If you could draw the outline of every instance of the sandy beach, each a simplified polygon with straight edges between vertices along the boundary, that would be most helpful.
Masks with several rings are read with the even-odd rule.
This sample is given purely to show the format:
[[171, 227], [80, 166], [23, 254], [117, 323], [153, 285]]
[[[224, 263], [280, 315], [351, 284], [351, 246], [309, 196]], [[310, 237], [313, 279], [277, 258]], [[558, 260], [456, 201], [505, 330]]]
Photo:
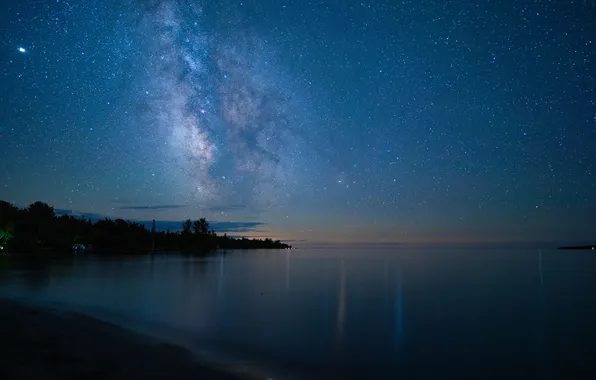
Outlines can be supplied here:
[[189, 379], [238, 380], [240, 377], [222, 372], [199, 363], [191, 352], [181, 347], [161, 342], [149, 337], [137, 334], [106, 322], [75, 313], [61, 313], [55, 310], [33, 307], [6, 300], [0, 300], [0, 379], [34, 379], [38, 380], [53, 379], [123, 379]]

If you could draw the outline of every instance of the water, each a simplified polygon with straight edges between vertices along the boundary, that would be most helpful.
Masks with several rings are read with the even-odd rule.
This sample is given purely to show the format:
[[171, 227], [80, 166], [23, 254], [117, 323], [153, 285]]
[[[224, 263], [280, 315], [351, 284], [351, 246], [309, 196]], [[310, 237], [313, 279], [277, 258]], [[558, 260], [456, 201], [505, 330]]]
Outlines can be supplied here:
[[538, 251], [534, 250], [362, 249], [255, 251], [233, 251], [207, 258], [191, 258], [175, 255], [150, 257], [112, 258], [80, 255], [74, 258], [34, 264], [6, 256], [0, 257], [0, 295], [82, 311], [181, 343], [199, 352], [267, 376], [303, 379], [378, 378], [511, 377], [533, 379], [594, 377], [596, 370], [596, 257], [593, 252]]

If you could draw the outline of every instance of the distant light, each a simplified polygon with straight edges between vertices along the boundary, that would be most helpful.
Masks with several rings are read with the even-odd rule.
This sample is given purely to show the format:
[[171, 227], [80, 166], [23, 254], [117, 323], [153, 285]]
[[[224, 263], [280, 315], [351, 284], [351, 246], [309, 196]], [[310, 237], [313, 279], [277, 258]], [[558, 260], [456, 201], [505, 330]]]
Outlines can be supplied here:
[[18, 48], [17, 50], [21, 53], [26, 53], [27, 51], [26, 49], [22, 47], [18, 47]]

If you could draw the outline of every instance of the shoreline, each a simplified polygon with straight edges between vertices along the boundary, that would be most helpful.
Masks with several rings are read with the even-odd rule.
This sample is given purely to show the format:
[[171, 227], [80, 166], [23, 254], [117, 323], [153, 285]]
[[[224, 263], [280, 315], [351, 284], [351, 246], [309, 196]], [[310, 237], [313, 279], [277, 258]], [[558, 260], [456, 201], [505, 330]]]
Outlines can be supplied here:
[[596, 249], [596, 245], [583, 245], [579, 246], [565, 246], [559, 247], [556, 249], [561, 250], [594, 250]]
[[0, 379], [49, 379], [98, 378], [109, 380], [122, 379], [195, 379], [234, 380], [249, 379], [250, 377], [227, 370], [220, 365], [201, 362], [190, 350], [89, 316], [73, 312], [64, 312], [54, 309], [27, 305], [17, 301], [0, 298], [0, 334], [2, 341], [0, 348]]

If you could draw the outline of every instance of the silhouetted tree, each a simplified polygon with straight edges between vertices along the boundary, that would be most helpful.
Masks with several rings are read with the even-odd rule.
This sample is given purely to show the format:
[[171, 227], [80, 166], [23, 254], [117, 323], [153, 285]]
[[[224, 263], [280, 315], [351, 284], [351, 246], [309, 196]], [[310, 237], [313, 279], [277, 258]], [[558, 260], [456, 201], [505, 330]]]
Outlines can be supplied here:
[[28, 217], [36, 220], [45, 221], [50, 221], [54, 218], [55, 214], [54, 212], [54, 208], [45, 203], [40, 201], [36, 201], [28, 206], [27, 210]]
[[199, 221], [200, 220], [195, 220], [192, 225], [192, 227], [193, 233], [197, 235], [201, 234], [201, 225]]
[[192, 225], [192, 223], [190, 219], [188, 219], [184, 221], [182, 226], [183, 230], [181, 231], [185, 234], [187, 234], [191, 233]]
[[9, 223], [14, 224], [17, 219], [19, 213], [19, 209], [15, 206], [8, 202], [4, 201], [0, 201], [0, 228], [4, 226]]
[[205, 234], [209, 233], [208, 232], [209, 224], [206, 219], [206, 218], [203, 217], [198, 220], [200, 228], [200, 233]]
[[90, 219], [78, 218], [71, 215], [56, 216], [53, 207], [41, 202], [35, 202], [24, 209], [20, 209], [5, 201], [0, 201], [0, 246], [13, 252], [32, 252], [46, 250], [57, 252], [70, 251], [76, 243], [91, 246], [99, 252], [148, 252], [152, 250], [179, 250], [196, 253], [205, 252], [218, 248], [233, 249], [278, 248], [288, 248], [289, 246], [277, 240], [239, 239], [230, 238], [225, 234], [219, 237], [214, 230], [209, 231], [209, 224], [204, 217], [193, 222], [189, 219], [183, 222], [181, 232], [158, 232], [153, 219], [150, 231], [143, 225], [134, 221], [104, 219], [93, 223]]

